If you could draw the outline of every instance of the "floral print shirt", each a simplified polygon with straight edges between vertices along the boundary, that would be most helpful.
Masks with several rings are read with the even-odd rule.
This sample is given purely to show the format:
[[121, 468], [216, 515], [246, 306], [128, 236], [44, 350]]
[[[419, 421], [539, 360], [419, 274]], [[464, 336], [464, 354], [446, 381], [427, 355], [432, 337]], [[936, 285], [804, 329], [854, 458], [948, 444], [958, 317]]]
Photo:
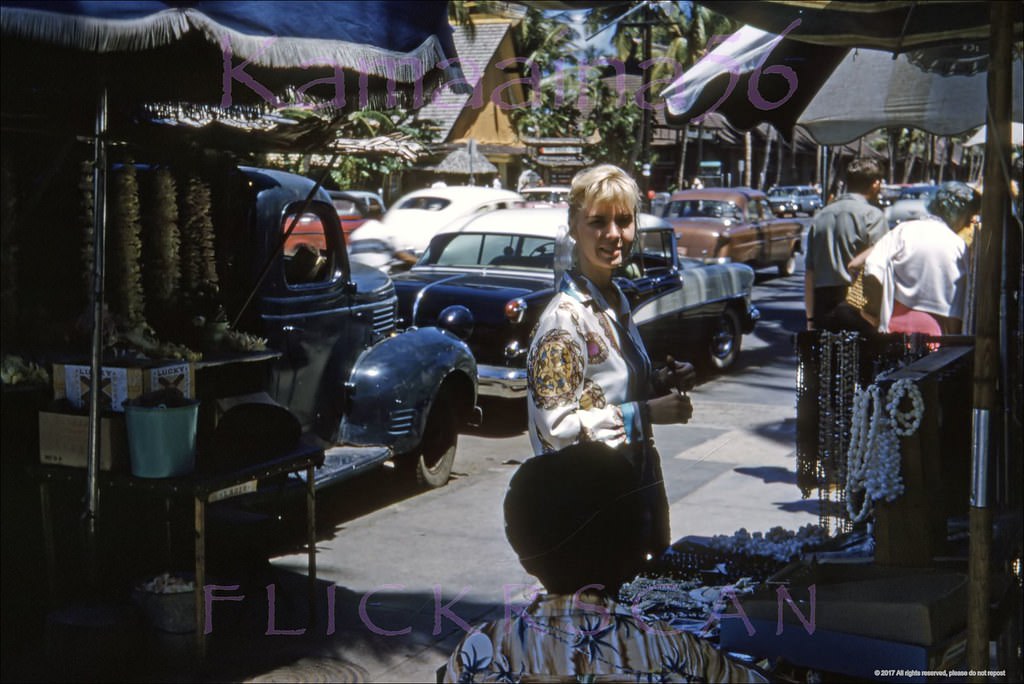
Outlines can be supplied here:
[[612, 447], [641, 442], [646, 436], [639, 403], [648, 398], [651, 366], [625, 297], [620, 290], [618, 309], [609, 305], [595, 285], [578, 273], [565, 273], [556, 294], [540, 317], [527, 358], [529, 434], [535, 454], [550, 453], [582, 441], [601, 441]]
[[764, 682], [769, 681], [756, 670], [726, 657], [706, 641], [657, 620], [644, 621], [638, 610], [602, 595], [579, 592], [573, 595], [543, 595], [513, 616], [476, 627], [465, 636], [453, 652], [446, 667], [444, 682], [588, 681], [683, 682]]

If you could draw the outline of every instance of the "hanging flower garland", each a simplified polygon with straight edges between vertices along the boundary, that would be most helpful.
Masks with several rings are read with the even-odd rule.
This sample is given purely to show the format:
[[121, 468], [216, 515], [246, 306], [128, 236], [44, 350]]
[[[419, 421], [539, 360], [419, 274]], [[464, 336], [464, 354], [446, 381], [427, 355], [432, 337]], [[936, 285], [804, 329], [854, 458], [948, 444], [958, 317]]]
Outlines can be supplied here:
[[[919, 390], [912, 380], [902, 379], [893, 384], [883, 404], [881, 388], [875, 383], [865, 389], [858, 388], [854, 396], [846, 487], [846, 505], [851, 521], [858, 524], [871, 515], [873, 502], [878, 500], [893, 501], [903, 493], [904, 486], [900, 472], [901, 459], [898, 436], [909, 436], [919, 428], [923, 414], [923, 400]], [[909, 412], [901, 412], [898, 407], [904, 396], [910, 397], [912, 408]], [[864, 491], [860, 511], [856, 510], [854, 494]]]

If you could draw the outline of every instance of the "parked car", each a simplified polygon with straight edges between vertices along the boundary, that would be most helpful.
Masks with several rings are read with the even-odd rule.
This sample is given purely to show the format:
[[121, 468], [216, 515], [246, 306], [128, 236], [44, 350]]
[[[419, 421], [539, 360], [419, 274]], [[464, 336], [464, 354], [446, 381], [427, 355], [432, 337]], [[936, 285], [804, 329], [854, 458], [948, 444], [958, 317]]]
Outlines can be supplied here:
[[769, 203], [773, 212], [777, 216], [784, 216], [795, 217], [799, 212], [812, 217], [823, 205], [821, 197], [817, 190], [811, 186], [778, 186], [770, 190], [767, 194]]
[[568, 206], [568, 199], [570, 191], [570, 186], [548, 186], [544, 187], [538, 187], [524, 188], [520, 193], [526, 201], [528, 206], [540, 207], [547, 206]]
[[[239, 327], [267, 338], [269, 347], [281, 353], [270, 370], [268, 392], [295, 415], [303, 427], [333, 446], [315, 477], [317, 487], [341, 480], [392, 459], [427, 486], [441, 486], [449, 479], [460, 427], [478, 418], [475, 358], [465, 343], [447, 328], [424, 326], [396, 335], [394, 285], [384, 272], [348, 261], [337, 213], [326, 190], [320, 189], [303, 213], [281, 251], [276, 248], [281, 235], [289, 227], [314, 184], [309, 179], [281, 171], [242, 167], [237, 173], [237, 216], [223, 227], [225, 244], [237, 245], [229, 266], [221, 275], [220, 286], [229, 311], [244, 311]], [[256, 294], [248, 307], [243, 306], [255, 286]]]
[[327, 190], [332, 202], [337, 212], [343, 231], [347, 234], [364, 224], [368, 219], [380, 219], [386, 209], [383, 201], [378, 194], [367, 191], [347, 190]]
[[417, 190], [405, 195], [393, 204], [380, 221], [368, 221], [351, 234], [349, 250], [352, 261], [391, 271], [403, 270], [423, 252], [436, 233], [476, 214], [520, 205], [524, 200], [520, 194], [508, 190], [471, 186], [447, 186]]
[[781, 276], [791, 275], [795, 267], [796, 254], [802, 251], [801, 238], [803, 227], [799, 221], [777, 219], [769, 207], [768, 198], [763, 192], [746, 188], [705, 188], [681, 191], [673, 194], [663, 213], [663, 217], [674, 227], [682, 255], [702, 259], [729, 259], [755, 267], [776, 266]]
[[883, 185], [876, 201], [878, 206], [883, 210], [892, 205], [898, 199], [900, 194], [904, 188], [909, 186], [902, 184], [895, 184], [893, 185]]
[[902, 222], [923, 217], [929, 214], [927, 207], [935, 195], [938, 189], [937, 185], [920, 184], [907, 186], [901, 189], [899, 196], [891, 205], [885, 209], [885, 216], [890, 229]]
[[[472, 313], [472, 332], [467, 338], [478, 364], [480, 395], [510, 398], [526, 396], [526, 356], [536, 321], [555, 291], [553, 264], [557, 230], [567, 220], [564, 208], [524, 208], [490, 213], [477, 217], [460, 227], [437, 234], [419, 262], [408, 272], [394, 277], [399, 300], [399, 324], [412, 328], [434, 324], [452, 304], [463, 304]], [[640, 234], [633, 253], [616, 281], [630, 300], [639, 330], [656, 365], [668, 354], [693, 361], [710, 369], [724, 370], [737, 361], [743, 334], [752, 330], [760, 315], [750, 301], [754, 272], [747, 266], [733, 263], [711, 264], [679, 257], [674, 231], [666, 221], [652, 215], [640, 214]]]

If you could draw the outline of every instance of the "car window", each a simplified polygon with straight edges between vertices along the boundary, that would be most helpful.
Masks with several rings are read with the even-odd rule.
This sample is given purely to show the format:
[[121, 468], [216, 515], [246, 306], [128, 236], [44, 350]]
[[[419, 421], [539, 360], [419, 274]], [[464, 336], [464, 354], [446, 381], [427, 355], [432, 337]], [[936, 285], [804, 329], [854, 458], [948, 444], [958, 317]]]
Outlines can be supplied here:
[[490, 264], [500, 257], [505, 256], [511, 256], [516, 255], [515, 236], [494, 234], [495, 235], [483, 235], [482, 247], [477, 260], [473, 263], [467, 265]]
[[759, 199], [752, 203], [752, 210], [753, 216], [751, 217], [763, 220], [771, 217], [771, 212], [766, 200]]
[[739, 212], [734, 203], [716, 200], [702, 200], [678, 200], [670, 202], [666, 209], [664, 216], [671, 217], [729, 218], [736, 218]]
[[431, 263], [442, 266], [456, 266], [479, 265], [482, 242], [482, 236], [478, 234], [461, 234], [453, 237], [441, 250], [435, 258], [431, 258]]
[[418, 196], [406, 200], [397, 207], [400, 209], [416, 209], [432, 211], [439, 211], [445, 208], [451, 204], [451, 200], [439, 197], [429, 196]]
[[424, 255], [420, 264], [456, 267], [485, 266], [520, 268], [530, 268], [550, 270], [553, 264], [554, 239], [537, 236], [523, 236], [512, 234], [466, 234], [453, 235], [446, 243], [442, 240], [435, 240]]
[[332, 203], [339, 215], [359, 215], [355, 201], [345, 199], [333, 199]]
[[[290, 285], [300, 285], [328, 281], [333, 273], [332, 261], [326, 231], [331, 224], [314, 212], [308, 212], [301, 215], [285, 241], [283, 252], [285, 281]], [[291, 225], [296, 214], [290, 213], [283, 218], [281, 229], [283, 234]]]
[[906, 188], [902, 190], [899, 196], [899, 199], [915, 199], [919, 200], [930, 199], [934, 196], [937, 190], [937, 187], [918, 187], [916, 188]]

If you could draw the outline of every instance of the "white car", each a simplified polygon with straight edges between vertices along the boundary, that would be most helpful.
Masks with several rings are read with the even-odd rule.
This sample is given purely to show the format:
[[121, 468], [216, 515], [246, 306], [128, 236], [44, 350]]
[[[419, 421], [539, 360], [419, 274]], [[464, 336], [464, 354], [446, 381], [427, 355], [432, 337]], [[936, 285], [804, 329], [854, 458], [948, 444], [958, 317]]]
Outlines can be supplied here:
[[447, 186], [417, 190], [407, 194], [395, 202], [379, 221], [369, 220], [351, 233], [349, 243], [350, 260], [389, 271], [403, 260], [395, 255], [403, 254], [418, 257], [425, 249], [435, 234], [444, 229], [450, 228], [473, 216], [499, 209], [521, 206], [524, 201], [522, 196], [512, 191], [487, 187], [465, 186]]
[[536, 207], [551, 206], [568, 206], [568, 199], [570, 191], [570, 186], [543, 186], [541, 187], [535, 187], [525, 188], [520, 191], [521, 195], [526, 199], [530, 206]]

